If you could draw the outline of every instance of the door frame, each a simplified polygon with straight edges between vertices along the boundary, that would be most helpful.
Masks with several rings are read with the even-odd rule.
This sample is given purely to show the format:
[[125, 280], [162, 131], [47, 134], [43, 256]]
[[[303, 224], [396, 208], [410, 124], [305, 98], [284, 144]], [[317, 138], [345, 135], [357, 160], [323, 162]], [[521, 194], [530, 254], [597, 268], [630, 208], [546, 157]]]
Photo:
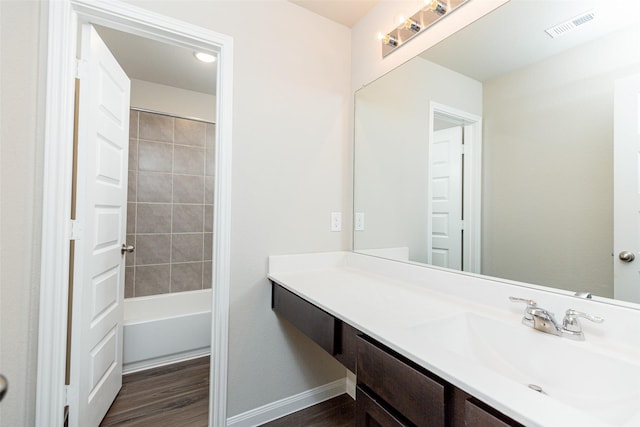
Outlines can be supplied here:
[[70, 217], [72, 172], [75, 77], [77, 73], [76, 59], [77, 27], [83, 23], [99, 24], [122, 31], [189, 48], [218, 52], [216, 151], [214, 210], [213, 265], [211, 371], [209, 405], [209, 425], [216, 427], [226, 425], [230, 262], [231, 171], [233, 61], [233, 41], [231, 37], [114, 0], [57, 0], [48, 3], [47, 76], [45, 94], [43, 201], [40, 295], [36, 403], [36, 425], [55, 425], [63, 421], [66, 402], [65, 372], [69, 266], [69, 241], [72, 233]]
[[[464, 195], [463, 199], [465, 223], [463, 245], [466, 250], [463, 256], [464, 264], [464, 271], [481, 274], [481, 210], [482, 188], [482, 117], [430, 100], [429, 109], [429, 152], [433, 141], [436, 115], [442, 115], [460, 122], [464, 125], [464, 153], [465, 157], [464, 172], [464, 178], [462, 184]], [[428, 200], [427, 215], [428, 224], [431, 224], [432, 215], [431, 192], [431, 171], [428, 167], [427, 186], [427, 196]], [[427, 233], [427, 241], [428, 251], [432, 248], [430, 226]]]

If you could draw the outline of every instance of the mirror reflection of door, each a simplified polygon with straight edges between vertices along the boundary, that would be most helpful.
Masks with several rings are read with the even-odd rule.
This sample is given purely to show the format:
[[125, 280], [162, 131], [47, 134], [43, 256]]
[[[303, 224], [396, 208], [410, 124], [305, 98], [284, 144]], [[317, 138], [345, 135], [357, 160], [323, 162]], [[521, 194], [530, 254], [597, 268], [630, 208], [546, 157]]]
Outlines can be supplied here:
[[433, 265], [460, 270], [463, 269], [462, 257], [464, 252], [462, 237], [463, 233], [462, 178], [463, 152], [463, 129], [460, 125], [451, 128], [434, 131], [433, 138], [430, 142], [429, 156], [431, 217], [429, 230], [431, 237], [428, 247], [428, 263]]
[[481, 214], [478, 203], [481, 185], [481, 162], [482, 154], [481, 117], [445, 105], [432, 102], [430, 106], [430, 131], [428, 147], [428, 163], [427, 256], [427, 262], [432, 265], [463, 271], [478, 273], [480, 269], [480, 236]]
[[640, 303], [640, 115], [640, 75], [635, 75], [615, 81], [614, 120], [614, 247], [613, 251], [614, 275], [614, 297], [621, 300]]

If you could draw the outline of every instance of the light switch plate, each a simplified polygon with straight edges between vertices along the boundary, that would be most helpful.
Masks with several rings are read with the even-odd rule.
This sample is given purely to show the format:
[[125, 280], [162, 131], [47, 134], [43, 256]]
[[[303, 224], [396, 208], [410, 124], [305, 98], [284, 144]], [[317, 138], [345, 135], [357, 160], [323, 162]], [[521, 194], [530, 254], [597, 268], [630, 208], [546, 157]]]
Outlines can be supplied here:
[[331, 215], [331, 231], [333, 232], [337, 232], [341, 231], [342, 225], [342, 216], [341, 212], [332, 212]]
[[358, 212], [356, 213], [355, 214], [355, 223], [354, 225], [355, 231], [364, 231], [365, 229], [365, 214], [362, 212]]

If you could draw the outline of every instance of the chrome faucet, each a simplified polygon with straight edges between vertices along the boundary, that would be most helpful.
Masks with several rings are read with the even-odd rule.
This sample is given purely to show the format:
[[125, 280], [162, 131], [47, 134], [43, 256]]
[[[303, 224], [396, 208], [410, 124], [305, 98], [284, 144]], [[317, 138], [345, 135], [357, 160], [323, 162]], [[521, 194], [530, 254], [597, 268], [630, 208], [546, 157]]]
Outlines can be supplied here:
[[512, 302], [523, 302], [527, 304], [522, 320], [522, 323], [537, 330], [547, 333], [559, 336], [563, 336], [575, 340], [584, 340], [584, 334], [579, 320], [580, 316], [596, 323], [602, 323], [604, 318], [587, 314], [573, 309], [568, 309], [565, 314], [562, 324], [558, 323], [551, 312], [538, 307], [536, 302], [532, 300], [514, 297], [508, 297]]

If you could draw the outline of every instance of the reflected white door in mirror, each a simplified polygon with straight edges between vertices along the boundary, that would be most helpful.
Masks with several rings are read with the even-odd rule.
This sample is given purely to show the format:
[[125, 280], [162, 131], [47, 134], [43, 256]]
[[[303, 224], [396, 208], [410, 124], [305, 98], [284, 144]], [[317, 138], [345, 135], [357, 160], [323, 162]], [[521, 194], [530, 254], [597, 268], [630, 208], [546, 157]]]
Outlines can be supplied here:
[[614, 295], [616, 299], [640, 303], [640, 257], [636, 257], [640, 250], [640, 74], [617, 80], [615, 84], [614, 124], [614, 248], [613, 252], [614, 274]]
[[480, 234], [481, 214], [479, 204], [473, 202], [480, 200], [481, 182], [481, 164], [482, 154], [481, 117], [446, 106], [431, 101], [430, 110], [430, 125], [428, 159], [428, 179], [427, 192], [429, 200], [427, 211], [427, 264], [480, 274]]

